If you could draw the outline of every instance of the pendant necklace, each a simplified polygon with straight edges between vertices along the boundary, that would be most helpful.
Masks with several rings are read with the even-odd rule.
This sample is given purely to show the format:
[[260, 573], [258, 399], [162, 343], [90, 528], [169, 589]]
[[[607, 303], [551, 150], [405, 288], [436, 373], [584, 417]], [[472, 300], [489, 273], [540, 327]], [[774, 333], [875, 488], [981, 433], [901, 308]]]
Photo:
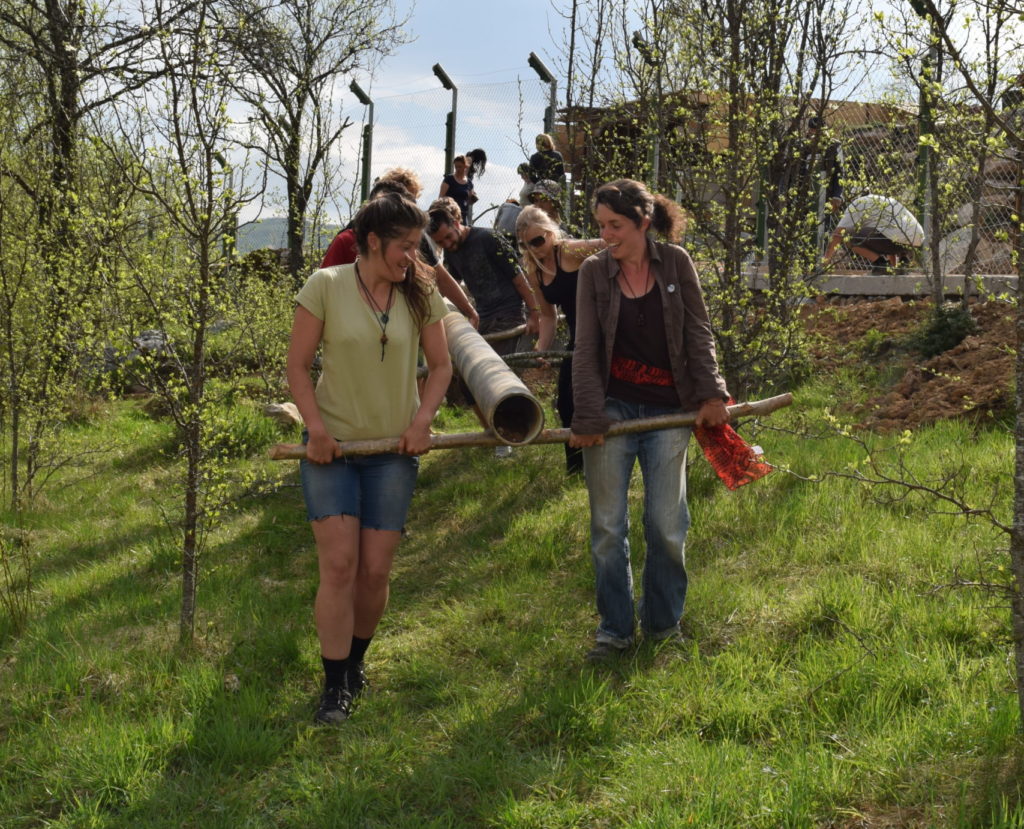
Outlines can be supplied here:
[[388, 341], [386, 330], [389, 319], [389, 311], [392, 305], [394, 289], [394, 283], [390, 283], [386, 306], [383, 310], [376, 301], [373, 295], [366, 286], [361, 277], [358, 259], [355, 264], [355, 273], [360, 286], [372, 307], [374, 318], [381, 330], [381, 361], [384, 361], [386, 345]]
[[[623, 285], [627, 297], [633, 300], [639, 300], [648, 293], [647, 287], [649, 278], [649, 262], [644, 269], [644, 275], [643, 288], [641, 293], [637, 294], [632, 293], [632, 289], [630, 288], [629, 279], [624, 268], [622, 269], [623, 279]], [[636, 321], [637, 327], [645, 327], [646, 321], [642, 304], [640, 304], [638, 311]]]

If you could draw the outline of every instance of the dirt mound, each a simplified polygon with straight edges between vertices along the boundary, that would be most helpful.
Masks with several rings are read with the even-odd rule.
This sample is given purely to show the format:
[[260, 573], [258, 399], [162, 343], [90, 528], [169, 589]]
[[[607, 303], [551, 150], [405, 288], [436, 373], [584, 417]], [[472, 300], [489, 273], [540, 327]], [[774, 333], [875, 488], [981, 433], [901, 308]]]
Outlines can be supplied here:
[[819, 337], [812, 353], [820, 368], [827, 370], [848, 363], [851, 358], [887, 365], [900, 379], [888, 390], [854, 409], [864, 427], [885, 431], [914, 427], [946, 418], [1006, 413], [1013, 405], [1013, 378], [1015, 350], [1015, 309], [1003, 302], [977, 302], [970, 309], [979, 329], [950, 350], [926, 360], [910, 350], [909, 337], [928, 320], [932, 305], [926, 301], [904, 302], [897, 298], [843, 305], [817, 304], [807, 314], [808, 328]]

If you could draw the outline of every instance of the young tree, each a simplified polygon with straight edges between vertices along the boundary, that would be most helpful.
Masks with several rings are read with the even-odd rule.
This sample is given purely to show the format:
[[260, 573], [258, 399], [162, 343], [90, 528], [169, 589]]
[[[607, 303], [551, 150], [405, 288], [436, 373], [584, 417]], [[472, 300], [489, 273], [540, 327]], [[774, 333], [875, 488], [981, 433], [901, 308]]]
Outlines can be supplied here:
[[396, 17], [392, 0], [221, 0], [216, 11], [224, 33], [242, 62], [235, 88], [240, 99], [250, 107], [252, 121], [259, 126], [260, 137], [250, 148], [262, 155], [266, 170], [283, 178], [287, 203], [287, 233], [290, 272], [298, 285], [305, 268], [303, 245], [310, 204], [318, 178], [331, 187], [330, 154], [351, 122], [336, 115], [338, 84], [358, 68], [369, 68], [404, 42], [403, 21]]
[[[787, 0], [783, 3], [733, 0], [703, 0], [681, 9], [674, 23], [687, 85], [702, 93], [704, 106], [681, 132], [699, 151], [697, 164], [680, 164], [678, 180], [707, 250], [701, 254], [715, 265], [708, 293], [720, 319], [719, 338], [724, 369], [739, 392], [786, 377], [799, 362], [799, 331], [794, 302], [807, 293], [807, 284], [819, 268], [817, 182], [814, 170], [804, 170], [806, 157], [824, 153], [824, 136], [806, 137], [804, 130], [809, 117], [825, 114], [848, 51], [853, 29], [849, 4], [843, 0]], [[767, 289], [755, 296], [747, 274], [747, 262], [760, 260], [767, 262]]]
[[[223, 493], [217, 486], [219, 471], [215, 439], [216, 411], [210, 373], [210, 345], [214, 324], [231, 321], [229, 260], [231, 248], [223, 242], [234, 233], [234, 217], [247, 200], [233, 189], [233, 168], [244, 164], [231, 161], [236, 138], [229, 113], [234, 79], [229, 72], [239, 58], [229, 51], [208, 0], [200, 0], [186, 14], [168, 18], [174, 9], [159, 2], [153, 5], [153, 20], [160, 34], [153, 60], [176, 66], [148, 88], [136, 108], [118, 112], [123, 136], [118, 146], [134, 154], [125, 168], [139, 194], [159, 209], [158, 221], [150, 228], [154, 241], [142, 254], [134, 247], [121, 250], [127, 261], [120, 290], [145, 314], [144, 320], [164, 333], [163, 345], [143, 359], [144, 373], [177, 426], [183, 459], [181, 498], [182, 592], [179, 632], [181, 643], [191, 642], [194, 628], [200, 555]], [[126, 329], [121, 341], [130, 340], [132, 331]]]
[[[63, 428], [75, 411], [74, 401], [87, 383], [94, 390], [103, 348], [95, 321], [104, 315], [95, 283], [109, 265], [109, 244], [119, 225], [115, 218], [125, 194], [125, 182], [92, 143], [79, 150], [86, 162], [78, 181], [74, 210], [64, 213], [52, 224], [40, 220], [40, 205], [56, 205], [66, 193], [54, 195], [47, 134], [32, 130], [45, 106], [38, 74], [31, 66], [10, 62], [0, 80], [0, 174], [0, 327], [2, 334], [0, 375], [5, 393], [0, 396], [0, 423], [7, 448], [9, 502], [16, 511], [29, 502], [45, 484], [52, 473], [70, 460], [59, 439]], [[75, 256], [54, 256], [56, 224], [77, 240]]]
[[[595, 17], [582, 16], [576, 3], [563, 13], [570, 22], [570, 51], [590, 57], [590, 64], [571, 76], [578, 79], [567, 100], [587, 93], [595, 106], [567, 108], [568, 132], [578, 135], [571, 145], [584, 163], [573, 171], [577, 181], [598, 182], [621, 176], [645, 179], [658, 190], [678, 196], [693, 218], [687, 244], [706, 272], [705, 286], [716, 324], [722, 364], [732, 386], [740, 393], [788, 375], [799, 354], [795, 304], [818, 267], [817, 179], [811, 175], [790, 175], [804, 155], [822, 154], [826, 148], [821, 135], [810, 148], [802, 127], [810, 115], [821, 115], [846, 71], [854, 29], [849, 0], [788, 0], [784, 3], [730, 0], [647, 0], [639, 5], [608, 1]], [[755, 294], [749, 281], [748, 264], [762, 245], [768, 258], [768, 290]], [[759, 203], [768, 214], [767, 228], [759, 234]]]
[[42, 246], [33, 203], [29, 193], [47, 185], [28, 158], [21, 156], [15, 144], [17, 119], [10, 90], [0, 97], [0, 155], [9, 173], [0, 179], [0, 355], [0, 378], [4, 387], [0, 399], [0, 430], [6, 443], [8, 468], [5, 476], [7, 500], [13, 512], [17, 512], [32, 494], [38, 466], [45, 422], [39, 407], [32, 405], [36, 397], [34, 390], [42, 379], [38, 374], [45, 370], [45, 348], [37, 322], [43, 299], [37, 290], [37, 272], [42, 263]]
[[611, 56], [608, 40], [616, 0], [594, 0], [584, 3], [572, 0], [568, 6], [557, 11], [567, 22], [567, 33], [562, 45], [561, 70], [565, 77], [565, 139], [571, 157], [585, 159], [584, 163], [574, 165], [568, 217], [570, 224], [583, 228], [589, 225], [589, 195], [601, 181], [601, 168], [594, 158], [595, 140], [601, 129], [600, 104], [604, 103], [603, 85], [607, 77], [606, 68]]
[[116, 224], [104, 220], [117, 211], [123, 188], [103, 177], [113, 171], [89, 141], [90, 121], [122, 97], [168, 68], [143, 60], [153, 29], [129, 19], [122, 6], [69, 0], [0, 0], [0, 57], [2, 94], [13, 108], [4, 117], [4, 146], [0, 156], [0, 179], [9, 223], [4, 226], [4, 316], [10, 332], [6, 342], [8, 372], [12, 499], [18, 503], [32, 494], [58, 462], [56, 438], [68, 413], [67, 401], [84, 380], [82, 373], [101, 350], [93, 340], [103, 315], [99, 289], [106, 266], [107, 241]]
[[[1024, 728], [1024, 305], [1021, 288], [1024, 283], [1024, 222], [1022, 218], [1020, 188], [1024, 186], [1021, 165], [1024, 160], [1024, 119], [1020, 107], [1003, 109], [1000, 98], [1019, 84], [1024, 53], [1024, 28], [1020, 24], [980, 27], [978, 21], [986, 19], [991, 23], [995, 14], [1002, 22], [1017, 17], [1020, 11], [1018, 4], [1001, 0], [991, 3], [967, 3], [954, 15], [948, 15], [932, 0], [915, 0], [915, 6], [927, 18], [958, 74], [978, 105], [1005, 140], [1017, 164], [1017, 196], [1013, 230], [1014, 260], [1017, 271], [1017, 290], [1016, 397], [1014, 494], [1012, 524], [1009, 530], [1009, 555], [1013, 580], [1009, 590], [1012, 637], [1014, 645], [1017, 690], [1021, 723]], [[1000, 72], [1001, 90], [990, 83], [984, 66], [973, 59], [972, 44], [994, 32], [999, 31], [1006, 63]]]
[[[79, 150], [83, 122], [91, 114], [104, 109], [133, 90], [139, 89], [169, 68], [146, 60], [146, 48], [155, 30], [145, 23], [147, 5], [132, 17], [118, 2], [93, 3], [82, 0], [0, 0], [0, 47], [7, 67], [30, 67], [38, 86], [39, 106], [32, 110], [33, 120], [25, 125], [25, 136], [45, 135], [47, 140], [39, 143], [49, 174], [49, 187], [31, 192], [38, 211], [39, 223], [52, 234], [48, 256], [52, 262], [75, 255], [78, 244], [74, 231], [80, 171]], [[180, 9], [169, 15], [164, 25], [172, 25]], [[12, 174], [5, 165], [0, 165], [0, 175]], [[74, 297], [66, 297], [65, 305], [74, 303]]]

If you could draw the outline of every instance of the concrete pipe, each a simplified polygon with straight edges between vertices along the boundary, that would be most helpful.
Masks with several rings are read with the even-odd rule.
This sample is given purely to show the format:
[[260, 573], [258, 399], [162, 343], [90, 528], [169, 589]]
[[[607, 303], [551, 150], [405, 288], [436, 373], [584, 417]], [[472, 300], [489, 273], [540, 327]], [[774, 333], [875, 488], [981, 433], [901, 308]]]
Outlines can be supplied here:
[[471, 392], [485, 424], [501, 442], [514, 446], [529, 444], [544, 428], [544, 413], [541, 405], [522, 381], [460, 313], [452, 312], [443, 319], [448, 345], [454, 368]]

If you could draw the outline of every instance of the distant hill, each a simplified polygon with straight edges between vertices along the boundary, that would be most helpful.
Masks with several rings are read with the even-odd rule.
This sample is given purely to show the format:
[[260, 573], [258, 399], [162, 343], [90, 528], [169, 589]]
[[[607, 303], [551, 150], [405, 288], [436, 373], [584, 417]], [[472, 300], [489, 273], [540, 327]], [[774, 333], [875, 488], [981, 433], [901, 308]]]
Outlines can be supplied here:
[[[287, 220], [281, 216], [247, 223], [239, 227], [237, 237], [237, 251], [243, 255], [253, 251], [265, 248], [282, 249], [287, 247]], [[312, 244], [314, 248], [324, 250], [341, 227], [335, 225], [321, 226], [318, 243], [313, 241], [312, 234], [312, 225], [307, 222], [307, 246]]]

